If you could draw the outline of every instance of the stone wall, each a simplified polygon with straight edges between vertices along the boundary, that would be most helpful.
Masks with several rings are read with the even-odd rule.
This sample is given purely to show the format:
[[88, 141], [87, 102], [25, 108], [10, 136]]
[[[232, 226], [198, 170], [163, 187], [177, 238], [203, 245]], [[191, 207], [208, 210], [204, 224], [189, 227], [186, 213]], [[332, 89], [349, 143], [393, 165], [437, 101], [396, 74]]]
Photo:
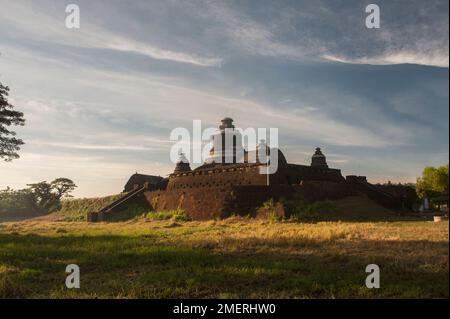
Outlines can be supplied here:
[[268, 184], [267, 175], [260, 174], [261, 164], [247, 164], [242, 164], [219, 165], [171, 175], [166, 190], [149, 191], [144, 194], [153, 211], [167, 211], [181, 209], [185, 211], [195, 219], [225, 218], [232, 214], [247, 215], [255, 216], [257, 208], [271, 198], [278, 199], [282, 197], [289, 199], [297, 193], [301, 193], [308, 200], [319, 200], [339, 198], [349, 194], [349, 189], [340, 171], [336, 169], [316, 168], [303, 165], [285, 164], [280, 166], [275, 174], [270, 175]]
[[278, 171], [276, 175], [280, 180], [279, 184], [298, 184], [303, 181], [331, 181], [339, 183], [345, 182], [345, 180], [341, 173], [342, 172], [338, 169], [322, 168], [318, 167], [314, 167], [303, 165], [292, 164], [288, 164], [288, 165], [281, 167]]
[[156, 191], [146, 192], [145, 195], [152, 209], [158, 211], [167, 211], [181, 209], [185, 211], [194, 219], [200, 220], [218, 218], [226, 218], [233, 214], [256, 216], [258, 207], [261, 207], [264, 202], [272, 198], [276, 201], [282, 198], [291, 199], [296, 194], [301, 194], [305, 199], [313, 201], [317, 200], [334, 199], [341, 198], [352, 193], [345, 183], [341, 183], [325, 181], [310, 181], [308, 182], [303, 182], [302, 185], [273, 185], [269, 186], [261, 185], [230, 186], [218, 187], [213, 187], [199, 186], [195, 188], [187, 189], [174, 189], [163, 191]]
[[168, 191], [181, 189], [188, 190], [200, 188], [219, 188], [230, 187], [236, 185], [266, 185], [266, 175], [259, 174], [259, 165], [253, 164], [239, 164], [235, 165], [231, 165], [223, 166], [219, 168], [198, 170], [179, 174], [171, 174], [167, 187]]
[[327, 169], [310, 167], [310, 166], [290, 164], [280, 166], [275, 174], [269, 175], [269, 183], [265, 174], [260, 174], [261, 164], [236, 164], [234, 165], [221, 166], [210, 169], [194, 170], [194, 171], [171, 175], [168, 183], [167, 190], [182, 189], [192, 189], [204, 187], [229, 187], [234, 186], [269, 185], [298, 185], [305, 181], [331, 181], [339, 183], [346, 183], [339, 169]]
[[186, 211], [192, 218], [200, 220], [219, 218], [226, 218], [229, 211], [228, 207], [232, 193], [231, 187], [198, 187], [186, 190], [182, 189], [175, 189], [164, 191], [153, 191], [144, 193], [151, 208], [156, 211], [169, 211], [179, 209]]

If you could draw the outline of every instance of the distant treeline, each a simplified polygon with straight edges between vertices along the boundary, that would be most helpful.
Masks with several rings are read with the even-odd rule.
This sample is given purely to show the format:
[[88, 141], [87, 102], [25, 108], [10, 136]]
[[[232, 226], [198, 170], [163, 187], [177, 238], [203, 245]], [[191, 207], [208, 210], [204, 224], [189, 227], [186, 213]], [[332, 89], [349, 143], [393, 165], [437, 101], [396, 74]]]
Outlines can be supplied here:
[[27, 188], [19, 190], [14, 190], [8, 187], [4, 190], [0, 190], [0, 216], [5, 217], [30, 217], [44, 215], [59, 210], [61, 207], [61, 200], [66, 197], [71, 197], [70, 193], [77, 187], [73, 181], [67, 178], [58, 178], [49, 183], [45, 181], [33, 184], [29, 184]]
[[31, 192], [27, 189], [21, 190], [13, 190], [9, 188], [4, 190], [0, 190], [0, 216], [28, 216], [39, 215], [40, 211], [37, 206], [34, 198]]

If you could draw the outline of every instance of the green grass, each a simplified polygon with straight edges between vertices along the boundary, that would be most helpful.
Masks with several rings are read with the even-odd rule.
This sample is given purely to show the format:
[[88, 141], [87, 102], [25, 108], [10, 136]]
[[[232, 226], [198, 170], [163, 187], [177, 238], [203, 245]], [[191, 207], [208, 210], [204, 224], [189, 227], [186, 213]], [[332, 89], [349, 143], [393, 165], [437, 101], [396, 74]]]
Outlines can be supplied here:
[[[66, 221], [86, 221], [88, 212], [97, 212], [121, 197], [125, 194], [118, 194], [109, 196], [97, 198], [66, 199], [62, 201], [60, 210], [53, 214], [52, 216]], [[115, 222], [128, 220], [144, 216], [148, 212], [149, 208], [142, 199], [127, 205], [122, 211], [115, 211], [108, 216], [108, 221]]]
[[[379, 298], [448, 298], [448, 223], [435, 223], [423, 221], [379, 222], [323, 222], [307, 224], [289, 221], [280, 222], [235, 218], [219, 221], [174, 221], [175, 212], [168, 218], [145, 218], [124, 222], [91, 224], [80, 222], [60, 222], [40, 220], [0, 223], [0, 297], [5, 298], [208, 298]], [[65, 266], [72, 263], [79, 264], [81, 272], [81, 289], [70, 290], [65, 287]], [[371, 263], [377, 263], [381, 269], [381, 288], [369, 290], [365, 286], [365, 266]]]
[[65, 199], [61, 203], [61, 208], [56, 214], [62, 217], [67, 221], [85, 221], [87, 217], [87, 212], [94, 212], [98, 211], [121, 197], [124, 194], [118, 194], [104, 197], [94, 198]]
[[312, 203], [308, 203], [302, 200], [297, 200], [293, 205], [293, 209], [292, 213], [291, 218], [296, 221], [317, 221], [321, 220], [322, 216], [329, 216], [330, 213], [336, 213], [337, 209], [333, 202], [328, 200], [324, 201], [317, 201]]
[[153, 211], [149, 212], [145, 215], [147, 219], [152, 220], [165, 220], [182, 221], [186, 221], [190, 220], [190, 219], [186, 212], [180, 209], [177, 210], [165, 212], [155, 212]]

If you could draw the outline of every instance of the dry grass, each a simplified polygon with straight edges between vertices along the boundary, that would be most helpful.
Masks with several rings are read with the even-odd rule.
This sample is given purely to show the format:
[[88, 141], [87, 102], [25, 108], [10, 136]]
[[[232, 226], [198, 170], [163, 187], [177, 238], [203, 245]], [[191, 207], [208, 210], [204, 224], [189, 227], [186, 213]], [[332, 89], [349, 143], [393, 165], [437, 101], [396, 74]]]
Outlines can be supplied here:
[[[82, 222], [64, 222], [41, 219], [0, 224], [0, 297], [58, 298], [65, 297], [163, 298], [192, 297], [316, 298], [425, 297], [448, 298], [448, 223], [434, 223], [425, 221], [371, 222], [340, 222], [302, 223], [262, 221], [239, 218], [231, 218], [226, 220], [201, 222], [147, 221], [141, 219], [118, 223], [89, 224]], [[82, 274], [82, 289], [74, 291], [64, 288], [65, 266], [70, 263], [79, 264]], [[381, 269], [381, 290], [368, 290], [364, 285], [366, 264], [377, 263]]]

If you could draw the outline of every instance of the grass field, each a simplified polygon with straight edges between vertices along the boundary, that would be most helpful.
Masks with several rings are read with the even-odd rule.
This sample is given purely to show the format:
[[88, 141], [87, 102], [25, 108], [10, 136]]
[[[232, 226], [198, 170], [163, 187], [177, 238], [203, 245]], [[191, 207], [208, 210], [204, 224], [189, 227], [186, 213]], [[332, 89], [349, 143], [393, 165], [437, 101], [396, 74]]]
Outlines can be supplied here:
[[[45, 218], [18, 222], [0, 223], [0, 298], [146, 298], [335, 298], [448, 298], [449, 281], [448, 272], [448, 222], [436, 223], [425, 221], [367, 222], [336, 222], [302, 223], [232, 218], [223, 221], [187, 222], [168, 220], [161, 221], [138, 218], [128, 222], [89, 224], [84, 222], [53, 221]], [[65, 266], [72, 263], [79, 264], [81, 272], [81, 288], [68, 290], [65, 286]], [[381, 271], [381, 289], [367, 289], [365, 285], [365, 266], [372, 263], [379, 264]]]

